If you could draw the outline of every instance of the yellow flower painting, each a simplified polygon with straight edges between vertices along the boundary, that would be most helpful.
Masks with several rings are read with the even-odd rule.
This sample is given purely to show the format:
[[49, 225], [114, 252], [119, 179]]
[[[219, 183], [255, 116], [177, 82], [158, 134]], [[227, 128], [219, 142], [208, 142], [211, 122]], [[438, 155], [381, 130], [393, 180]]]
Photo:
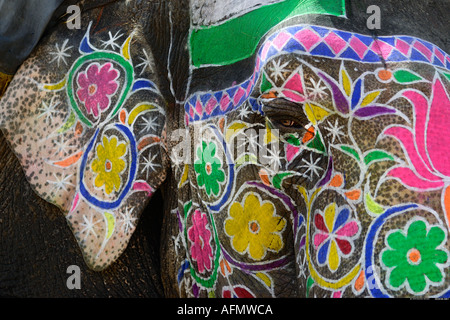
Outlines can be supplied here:
[[231, 239], [231, 245], [238, 253], [243, 254], [247, 252], [253, 260], [261, 260], [266, 256], [267, 251], [278, 252], [283, 248], [284, 244], [281, 235], [286, 225], [286, 219], [276, 214], [274, 204], [268, 201], [261, 201], [258, 195], [249, 192], [246, 196], [242, 204], [236, 201], [230, 206], [229, 217], [225, 222], [225, 229], [226, 233]]
[[120, 175], [126, 167], [126, 162], [122, 159], [126, 152], [126, 143], [118, 143], [117, 137], [113, 137], [109, 138], [103, 135], [102, 144], [97, 145], [96, 152], [96, 157], [92, 164], [92, 170], [97, 174], [94, 183], [97, 188], [105, 187], [105, 193], [110, 194], [115, 190], [119, 190], [121, 185], [121, 179]]

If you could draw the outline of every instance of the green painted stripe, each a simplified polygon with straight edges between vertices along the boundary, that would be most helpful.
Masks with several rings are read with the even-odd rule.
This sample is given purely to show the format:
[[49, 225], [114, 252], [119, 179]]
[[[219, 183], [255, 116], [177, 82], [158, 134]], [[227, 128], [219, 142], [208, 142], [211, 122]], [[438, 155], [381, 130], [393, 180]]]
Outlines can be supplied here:
[[345, 0], [286, 0], [282, 2], [268, 5], [261, 7], [242, 16], [231, 19], [217, 26], [201, 27], [192, 31], [190, 38], [190, 44], [192, 64], [197, 67], [204, 65], [228, 65], [249, 57], [254, 53], [261, 38], [273, 27], [284, 20], [292, 17], [307, 14], [325, 14], [339, 16], [345, 15]]

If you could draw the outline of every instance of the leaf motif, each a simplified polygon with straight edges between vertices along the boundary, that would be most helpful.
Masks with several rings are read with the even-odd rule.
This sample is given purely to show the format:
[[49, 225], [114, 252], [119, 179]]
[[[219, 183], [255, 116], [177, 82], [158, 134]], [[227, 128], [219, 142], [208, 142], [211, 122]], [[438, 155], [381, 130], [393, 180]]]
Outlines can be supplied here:
[[348, 199], [353, 200], [355, 201], [359, 199], [361, 194], [361, 190], [359, 189], [356, 189], [345, 192], [345, 195]]
[[278, 138], [277, 131], [274, 132], [276, 132], [275, 134], [271, 128], [267, 127], [267, 130], [265, 130], [264, 139], [264, 145], [266, 145], [275, 141], [276, 141], [280, 140]]
[[342, 149], [340, 150], [342, 150], [348, 154], [354, 157], [358, 162], [360, 161], [360, 157], [357, 151], [353, 148], [349, 146], [343, 145], [339, 147]]
[[155, 190], [145, 181], [143, 180], [138, 180], [140, 181], [135, 181], [133, 185], [133, 190], [138, 191], [142, 191], [146, 193], [147, 195], [147, 197], [151, 197], [153, 194]]
[[128, 125], [132, 125], [138, 116], [147, 111], [156, 109], [156, 106], [147, 103], [143, 103], [134, 107], [132, 111], [130, 113], [128, 119]]
[[307, 145], [308, 148], [311, 148], [316, 150], [321, 153], [325, 153], [326, 152], [325, 147], [320, 136], [320, 134], [316, 134], [313, 140], [310, 141]]
[[188, 164], [185, 164], [184, 166], [183, 173], [178, 185], [178, 188], [181, 188], [188, 179], [189, 168]]
[[286, 142], [292, 145], [296, 146], [300, 146], [300, 139], [299, 139], [292, 134], [290, 135], [286, 138]]
[[115, 226], [115, 219], [114, 215], [108, 212], [106, 212], [105, 211], [104, 216], [107, 222], [107, 232], [106, 239], [109, 239], [111, 236], [114, 230]]
[[64, 167], [65, 168], [70, 166], [78, 162], [78, 161], [81, 157], [83, 154], [83, 152], [81, 151], [63, 160], [52, 163], [60, 167]]
[[190, 201], [184, 205], [184, 214], [185, 218], [187, 218], [187, 214], [188, 214], [192, 206], [192, 201]]
[[378, 150], [374, 150], [370, 152], [364, 157], [364, 163], [367, 165], [375, 161], [388, 160], [394, 160], [393, 156], [388, 153], [384, 151]]
[[324, 82], [328, 84], [331, 91], [332, 92], [333, 100], [336, 110], [344, 114], [348, 114], [350, 109], [348, 100], [344, 93], [341, 89], [341, 86], [335, 82], [335, 80], [329, 77], [329, 76], [322, 72], [317, 72], [318, 76], [322, 78]]
[[310, 275], [307, 280], [306, 289], [306, 295], [307, 299], [309, 297], [309, 293], [311, 288], [315, 282], [313, 278]]
[[139, 151], [143, 150], [146, 147], [154, 143], [158, 143], [162, 140], [161, 139], [159, 136], [153, 135], [146, 135], [148, 136], [144, 136], [137, 144], [137, 147]]
[[341, 72], [342, 84], [344, 88], [344, 90], [347, 96], [350, 97], [351, 91], [351, 81], [345, 69], [346, 68], [342, 68]]
[[351, 108], [354, 109], [358, 104], [360, 100], [362, 91], [362, 80], [360, 77], [356, 82], [354, 86], [352, 95], [351, 104]]
[[261, 86], [260, 87], [261, 93], [265, 93], [270, 91], [272, 88], [273, 87], [271, 83], [268, 81], [266, 76], [265, 73], [263, 73]]
[[322, 120], [330, 114], [330, 112], [324, 108], [311, 103], [306, 103], [304, 106], [304, 111], [307, 116], [309, 121], [314, 125], [316, 125], [318, 121]]
[[261, 272], [258, 272], [254, 274], [269, 288], [273, 287], [272, 286], [272, 281], [270, 277], [265, 273]]
[[405, 84], [409, 84], [415, 82], [417, 82], [423, 80], [423, 78], [415, 73], [412, 72], [408, 70], [402, 69], [401, 69], [394, 71], [394, 73], [393, 74], [395, 79], [398, 83]]
[[376, 100], [379, 95], [380, 95], [381, 91], [375, 91], [368, 93], [364, 98], [360, 105], [363, 107], [368, 105]]
[[377, 216], [381, 214], [385, 211], [383, 207], [373, 200], [370, 194], [371, 193], [366, 193], [365, 196], [365, 203], [369, 211], [369, 213], [371, 213]]
[[278, 189], [281, 189], [281, 183], [283, 179], [287, 176], [289, 176], [293, 174], [293, 173], [288, 172], [285, 172], [277, 174], [273, 177], [272, 182], [273, 186]]
[[64, 88], [66, 84], [67, 80], [67, 78], [64, 78], [63, 80], [57, 83], [53, 84], [43, 84], [42, 87], [43, 90], [58, 91]]
[[233, 136], [240, 131], [245, 128], [247, 128], [247, 124], [240, 122], [236, 122], [232, 124], [226, 129], [225, 139], [228, 144], [230, 140], [232, 136]]
[[261, 168], [263, 169], [260, 169], [259, 174], [260, 178], [263, 182], [265, 185], [270, 186], [271, 186], [271, 185], [268, 173], [265, 169]]
[[133, 36], [133, 32], [125, 41], [122, 46], [121, 50], [122, 54], [125, 58], [125, 59], [130, 60], [130, 43]]
[[76, 120], [77, 120], [75, 112], [72, 109], [70, 113], [70, 114], [67, 120], [63, 126], [56, 132], [60, 133], [64, 133], [66, 132], [75, 125]]
[[398, 111], [396, 109], [389, 107], [388, 107], [372, 105], [370, 106], [365, 106], [367, 107], [357, 109], [354, 113], [355, 116], [360, 118], [367, 119], [375, 117], [381, 115], [390, 114], [394, 114]]
[[360, 274], [359, 274], [354, 283], [354, 289], [358, 292], [362, 291], [365, 285], [365, 274], [364, 270], [361, 270]]

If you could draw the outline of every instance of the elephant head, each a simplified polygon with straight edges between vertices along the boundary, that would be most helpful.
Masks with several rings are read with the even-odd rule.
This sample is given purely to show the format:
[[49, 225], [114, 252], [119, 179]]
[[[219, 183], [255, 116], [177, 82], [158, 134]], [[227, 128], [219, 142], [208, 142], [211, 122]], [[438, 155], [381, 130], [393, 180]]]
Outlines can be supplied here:
[[[247, 297], [339, 296], [359, 296], [446, 295], [448, 286], [445, 276], [448, 265], [448, 232], [445, 147], [438, 142], [449, 114], [449, 56], [435, 44], [415, 36], [365, 34], [325, 23], [311, 25], [311, 18], [298, 17], [303, 7], [289, 8], [288, 20], [269, 28], [253, 48], [249, 34], [256, 34], [261, 29], [244, 24], [253, 19], [269, 24], [275, 22], [288, 2], [258, 8], [220, 23], [194, 19], [190, 41], [190, 52], [193, 66], [190, 93], [184, 103], [185, 144], [180, 143], [171, 149], [172, 175], [178, 191], [173, 195], [172, 216], [165, 219], [166, 233], [177, 235], [168, 247], [175, 252], [165, 265], [171, 273], [169, 282], [178, 284], [172, 289], [185, 296]], [[345, 14], [334, 6], [321, 6], [329, 16]], [[226, 65], [234, 65], [235, 78], [228, 77]], [[210, 43], [217, 47], [198, 48], [199, 43]], [[233, 28], [249, 27], [243, 35]], [[170, 138], [178, 143], [179, 134]]]
[[414, 295], [447, 296], [449, 284], [446, 271], [450, 265], [448, 235], [449, 188], [448, 149], [445, 120], [449, 118], [450, 57], [435, 43], [412, 35], [378, 35], [347, 22], [345, 2], [317, 1], [246, 1], [239, 7], [232, 1], [223, 3], [191, 1], [189, 11], [169, 10], [167, 30], [148, 30], [156, 26], [161, 10], [153, 2], [131, 5], [127, 2], [87, 13], [90, 22], [81, 30], [70, 34], [62, 25], [43, 39], [35, 52], [19, 69], [0, 103], [1, 124], [36, 193], [62, 209], [89, 266], [100, 271], [113, 263], [126, 247], [144, 207], [155, 190], [163, 187], [165, 206], [162, 239], [162, 276], [167, 294], [187, 297], [400, 296]]

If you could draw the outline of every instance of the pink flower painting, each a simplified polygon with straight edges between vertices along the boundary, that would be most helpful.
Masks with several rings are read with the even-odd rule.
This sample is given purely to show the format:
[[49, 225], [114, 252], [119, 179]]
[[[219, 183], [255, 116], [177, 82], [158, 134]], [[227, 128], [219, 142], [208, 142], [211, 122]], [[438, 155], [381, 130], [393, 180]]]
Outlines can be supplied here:
[[111, 101], [110, 97], [116, 93], [119, 85], [117, 79], [119, 76], [119, 71], [113, 68], [112, 64], [109, 62], [100, 66], [98, 63], [94, 63], [90, 64], [85, 72], [78, 73], [77, 81], [79, 88], [77, 91], [77, 95], [80, 101], [83, 102], [88, 114], [93, 114], [95, 118], [98, 118], [101, 112], [108, 109], [110, 106]]
[[415, 90], [407, 90], [402, 93], [402, 96], [409, 100], [414, 107], [414, 117], [415, 119], [414, 128], [408, 128], [404, 126], [394, 126], [385, 130], [383, 134], [396, 138], [402, 145], [409, 160], [409, 166], [402, 165], [392, 168], [387, 174], [391, 177], [397, 178], [405, 185], [416, 190], [421, 191], [440, 189], [450, 184], [450, 127], [449, 123], [450, 115], [450, 102], [449, 97], [440, 79], [436, 77], [433, 83], [431, 96], [429, 99], [419, 92]]
[[203, 273], [212, 269], [212, 259], [213, 255], [212, 250], [210, 243], [211, 237], [211, 231], [207, 227], [208, 222], [206, 214], [205, 214], [198, 210], [196, 210], [192, 217], [192, 221], [193, 225], [188, 231], [188, 236], [190, 241], [192, 245], [190, 249], [191, 256], [193, 260], [197, 261], [197, 266], [199, 273]]

